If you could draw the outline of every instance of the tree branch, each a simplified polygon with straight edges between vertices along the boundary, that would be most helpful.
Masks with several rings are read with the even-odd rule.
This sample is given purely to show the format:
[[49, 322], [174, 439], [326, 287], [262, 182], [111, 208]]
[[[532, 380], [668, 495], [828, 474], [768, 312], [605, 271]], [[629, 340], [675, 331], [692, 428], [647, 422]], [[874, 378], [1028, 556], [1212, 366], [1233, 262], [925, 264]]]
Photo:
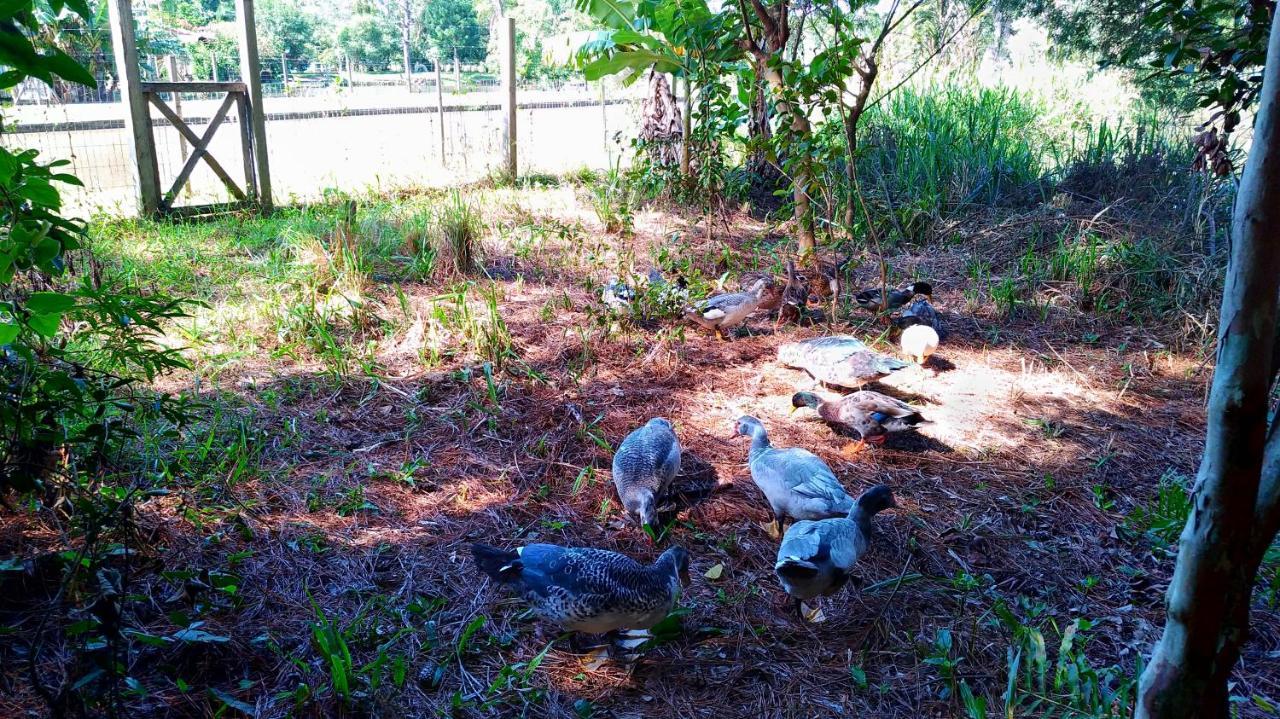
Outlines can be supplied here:
[[738, 0], [738, 4], [743, 21], [745, 37], [743, 41], [746, 50], [758, 59], [763, 58], [765, 54], [763, 49], [753, 36], [751, 28], [751, 23], [744, 0]]
[[986, 9], [985, 3], [981, 8], [975, 10], [970, 15], [952, 34], [915, 68], [891, 88], [867, 105], [867, 109], [873, 107], [904, 85], [946, 48], [964, 29], [975, 17]]

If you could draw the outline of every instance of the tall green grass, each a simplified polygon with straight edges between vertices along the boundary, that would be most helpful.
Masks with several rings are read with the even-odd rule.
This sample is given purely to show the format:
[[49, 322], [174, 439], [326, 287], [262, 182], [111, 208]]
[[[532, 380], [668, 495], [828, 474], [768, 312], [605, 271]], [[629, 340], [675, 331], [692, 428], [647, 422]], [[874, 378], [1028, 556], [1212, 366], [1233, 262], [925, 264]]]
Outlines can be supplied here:
[[936, 218], [974, 204], [994, 205], [1039, 198], [1039, 181], [1048, 169], [1050, 139], [1041, 128], [1045, 110], [1038, 102], [1011, 89], [944, 85], [902, 88], [869, 112], [864, 121], [860, 172], [873, 180], [863, 189], [879, 202], [896, 206], [903, 226], [916, 226], [914, 212]]

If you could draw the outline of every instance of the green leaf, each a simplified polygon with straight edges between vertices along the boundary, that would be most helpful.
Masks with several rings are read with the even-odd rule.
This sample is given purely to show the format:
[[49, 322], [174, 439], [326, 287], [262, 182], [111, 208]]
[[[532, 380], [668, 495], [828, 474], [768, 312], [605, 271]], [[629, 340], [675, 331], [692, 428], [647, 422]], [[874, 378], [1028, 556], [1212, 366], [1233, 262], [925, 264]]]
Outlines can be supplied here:
[[8, 345], [18, 336], [20, 328], [19, 325], [13, 324], [5, 323], [0, 325], [0, 346]]
[[75, 307], [76, 299], [66, 294], [54, 292], [35, 292], [30, 295], [25, 303], [26, 309], [37, 314], [63, 313]]
[[97, 82], [91, 73], [74, 59], [61, 50], [55, 48], [51, 54], [44, 57], [44, 62], [47, 68], [55, 74], [70, 82], [74, 82], [92, 88], [97, 88]]
[[32, 315], [27, 322], [28, 326], [34, 331], [47, 338], [51, 338], [55, 336], [59, 327], [61, 319], [61, 314], [46, 314], [44, 315]]
[[25, 9], [31, 8], [32, 4], [32, 0], [0, 0], [0, 18], [9, 18], [14, 16]]
[[238, 699], [226, 692], [215, 688], [210, 688], [209, 691], [211, 695], [228, 707], [240, 712], [248, 716], [253, 717], [257, 715], [256, 710], [254, 707]]
[[865, 672], [861, 667], [855, 666], [850, 666], [850, 672], [851, 678], [856, 688], [860, 690], [866, 690], [868, 686], [868, 680]]
[[198, 629], [187, 628], [178, 631], [171, 635], [171, 639], [191, 643], [225, 643], [230, 641], [229, 637], [214, 634]]
[[575, 0], [575, 7], [581, 12], [588, 14], [605, 26], [616, 29], [631, 28], [636, 17], [636, 10], [633, 4], [624, 0]]

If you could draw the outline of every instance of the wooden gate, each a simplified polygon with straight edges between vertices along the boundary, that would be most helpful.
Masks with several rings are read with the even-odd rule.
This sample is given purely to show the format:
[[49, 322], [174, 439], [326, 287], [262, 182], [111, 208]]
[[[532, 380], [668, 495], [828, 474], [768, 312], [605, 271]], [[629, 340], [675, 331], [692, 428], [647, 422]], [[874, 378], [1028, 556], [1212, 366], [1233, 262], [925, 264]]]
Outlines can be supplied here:
[[[138, 211], [144, 215], [194, 215], [252, 206], [269, 213], [272, 205], [271, 189], [261, 88], [261, 73], [255, 26], [254, 0], [236, 0], [242, 82], [142, 82], [136, 43], [136, 29], [131, 0], [107, 0], [111, 24], [114, 55], [125, 113], [125, 126], [130, 136], [131, 164], [137, 184]], [[162, 195], [150, 106], [155, 107], [194, 148], [169, 189]], [[234, 105], [237, 109], [236, 124], [240, 131], [246, 187], [239, 187], [209, 151], [210, 142]], [[175, 206], [175, 200], [201, 160], [205, 161], [227, 188], [234, 202], [195, 206]], [[202, 136], [198, 136], [161, 96], [179, 93], [224, 93], [221, 105], [206, 127]]]
[[[192, 146], [192, 150], [171, 186], [160, 198], [157, 212], [163, 215], [181, 215], [200, 214], [258, 206], [259, 197], [250, 106], [247, 85], [237, 82], [142, 82], [141, 87], [143, 95]], [[239, 130], [244, 168], [245, 188], [239, 187], [209, 150], [212, 139], [229, 114], [232, 104], [237, 108], [236, 126]], [[205, 161], [235, 200], [229, 203], [176, 207], [174, 202], [201, 160]], [[221, 104], [200, 136], [166, 103], [162, 95], [184, 93], [225, 93]], [[151, 143], [154, 147], [154, 129]]]

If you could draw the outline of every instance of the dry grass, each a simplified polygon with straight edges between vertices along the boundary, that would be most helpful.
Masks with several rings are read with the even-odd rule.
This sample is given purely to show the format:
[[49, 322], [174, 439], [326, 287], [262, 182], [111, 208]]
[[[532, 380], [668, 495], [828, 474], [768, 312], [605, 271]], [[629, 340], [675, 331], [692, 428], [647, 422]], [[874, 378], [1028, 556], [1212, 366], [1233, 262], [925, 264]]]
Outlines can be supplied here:
[[[884, 390], [919, 403], [933, 425], [850, 459], [839, 452], [846, 441], [817, 420], [787, 417], [790, 397], [806, 380], [773, 361], [776, 345], [824, 329], [785, 327], [774, 337], [760, 317], [750, 323], [751, 334], [723, 344], [700, 332], [617, 328], [601, 320], [583, 279], [601, 281], [631, 256], [644, 263], [683, 228], [687, 252], [713, 277], [721, 239], [703, 248], [678, 216], [640, 212], [627, 242], [595, 232], [589, 212], [560, 189], [498, 196], [499, 229], [530, 222], [584, 227], [577, 239], [552, 238], [521, 259], [491, 240], [492, 264], [504, 269], [501, 309], [518, 357], [489, 384], [474, 358], [446, 356], [436, 368], [420, 364], [436, 286], [404, 285], [413, 321], [377, 344], [382, 380], [354, 377], [337, 384], [312, 361], [245, 357], [203, 393], [236, 392], [263, 439], [262, 467], [222, 497], [217, 512], [191, 513], [176, 499], [148, 503], [138, 520], [147, 541], [129, 591], [143, 596], [125, 622], [141, 632], [172, 634], [171, 611], [200, 611], [206, 630], [231, 638], [226, 644], [168, 646], [141, 654], [136, 671], [151, 693], [130, 703], [130, 716], [207, 716], [219, 708], [204, 688], [218, 687], [272, 717], [295, 712], [292, 698], [272, 698], [309, 685], [299, 716], [550, 716], [682, 717], [957, 716], [961, 709], [936, 669], [923, 661], [939, 628], [953, 631], [960, 678], [989, 697], [1003, 693], [1010, 638], [991, 615], [997, 600], [1043, 629], [1052, 654], [1072, 617], [1095, 622], [1084, 650], [1095, 666], [1131, 667], [1158, 634], [1171, 558], [1122, 526], [1127, 513], [1150, 498], [1166, 472], [1193, 475], [1201, 446], [1208, 370], [1199, 355], [1159, 349], [1158, 334], [1062, 307], [1046, 319], [1022, 315], [1011, 321], [965, 299], [964, 247], [893, 257], [895, 271], [933, 278], [951, 335], [927, 368], [912, 367], [885, 381]], [[681, 603], [688, 608], [683, 636], [648, 653], [638, 665], [589, 667], [585, 656], [556, 641], [527, 680], [494, 686], [504, 667], [532, 661], [557, 635], [486, 584], [469, 561], [469, 541], [514, 545], [534, 540], [607, 547], [647, 559], [662, 551], [623, 518], [609, 480], [610, 446], [655, 414], [671, 418], [686, 449], [685, 500], [667, 539], [691, 550], [694, 581]], [[733, 436], [733, 420], [746, 412], [762, 418], [775, 444], [803, 446], [825, 458], [853, 494], [882, 481], [894, 489], [900, 508], [877, 517], [874, 545], [860, 571], [867, 591], [848, 590], [825, 603], [826, 622], [811, 626], [786, 614], [772, 568], [777, 545], [762, 530], [768, 509], [746, 472], [744, 439]], [[357, 667], [374, 660], [386, 641], [408, 668], [402, 689], [389, 684], [342, 709], [311, 639], [312, 599], [349, 632]], [[1274, 659], [1280, 619], [1260, 610], [1234, 694], [1280, 696]], [[50, 605], [36, 574], [4, 587], [3, 612], [20, 636], [33, 637], [38, 612]], [[27, 515], [0, 514], [0, 555], [35, 556], [58, 538]], [[0, 714], [16, 716], [42, 706], [11, 662], [5, 662]], [[232, 572], [240, 581], [235, 597], [163, 578], [157, 569]], [[46, 629], [45, 670], [66, 659], [70, 640]], [[740, 218], [730, 241], [754, 244], [768, 229]], [[835, 329], [874, 339], [882, 330], [863, 315]], [[459, 658], [459, 635], [479, 616], [488, 618]], [[439, 597], [439, 611], [416, 615], [410, 608], [419, 597]], [[374, 509], [341, 511], [354, 487]], [[852, 283], [869, 282], [876, 271], [866, 264]], [[715, 563], [726, 569], [714, 582], [702, 576]], [[197, 688], [184, 694], [173, 683], [180, 677]], [[962, 574], [975, 578], [975, 588], [957, 588]]]

